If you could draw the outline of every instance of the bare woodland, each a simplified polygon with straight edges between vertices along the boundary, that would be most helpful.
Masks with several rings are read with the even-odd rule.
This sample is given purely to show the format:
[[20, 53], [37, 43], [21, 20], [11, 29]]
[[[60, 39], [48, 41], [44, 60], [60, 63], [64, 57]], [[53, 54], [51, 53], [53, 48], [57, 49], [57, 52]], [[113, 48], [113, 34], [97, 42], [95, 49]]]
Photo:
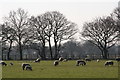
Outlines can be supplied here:
[[[61, 56], [68, 58], [76, 59], [77, 58], [88, 57], [88, 55], [93, 55], [93, 60], [95, 57], [94, 55], [98, 56], [99, 54], [102, 59], [108, 59], [111, 54], [113, 55], [118, 55], [115, 57], [120, 57], [120, 54], [119, 49], [120, 45], [118, 44], [120, 40], [120, 8], [116, 8], [113, 13], [112, 13], [108, 16], [100, 17], [90, 22], [86, 22], [84, 23], [82, 32], [79, 32], [79, 26], [75, 23], [66, 18], [63, 14], [58, 11], [53, 11], [44, 13], [37, 16], [28, 16], [28, 12], [23, 9], [20, 8], [16, 11], [10, 11], [10, 13], [5, 18], [4, 23], [0, 25], [1, 29], [2, 29], [2, 33], [1, 35], [2, 39], [1, 43], [2, 47], [1, 59], [12, 60], [11, 55], [18, 56], [20, 57], [17, 59], [23, 60], [24, 52], [24, 50], [28, 50], [27, 51], [26, 55], [31, 53], [28, 52], [33, 49], [36, 53], [36, 55], [44, 60], [49, 58], [50, 59], [57, 59]], [[80, 33], [80, 35], [79, 36], [82, 42], [78, 42], [74, 39], [74, 35], [78, 33]], [[18, 58], [13, 58], [16, 59]]]

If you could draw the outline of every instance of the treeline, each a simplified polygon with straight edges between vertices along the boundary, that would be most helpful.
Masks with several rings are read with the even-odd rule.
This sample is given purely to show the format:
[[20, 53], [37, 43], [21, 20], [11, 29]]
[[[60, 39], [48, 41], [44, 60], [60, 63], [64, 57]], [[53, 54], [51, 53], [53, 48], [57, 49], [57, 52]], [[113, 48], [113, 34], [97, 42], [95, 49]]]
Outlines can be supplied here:
[[[56, 59], [60, 51], [61, 43], [63, 40], [67, 40], [71, 38], [76, 32], [77, 31], [76, 26], [76, 24], [68, 20], [64, 15], [59, 12], [56, 11], [48, 12], [45, 13], [35, 17], [35, 16], [28, 17], [28, 13], [26, 12], [22, 9], [18, 9], [17, 11], [12, 11], [10, 12], [8, 17], [5, 17], [5, 21], [4, 24], [1, 25], [2, 29], [2, 33], [3, 47], [4, 47], [4, 43], [8, 45], [9, 47], [7, 55], [7, 59], [9, 60], [9, 56], [11, 51], [12, 45], [14, 44], [18, 45], [19, 48], [20, 60], [24, 59], [22, 58], [23, 52], [22, 54], [23, 48], [22, 46], [26, 45], [28, 46], [33, 43], [39, 43], [39, 45], [38, 47], [40, 50], [39, 54], [42, 59], [46, 59], [45, 48], [46, 43], [50, 44], [49, 45], [49, 50], [51, 58], [52, 59]], [[53, 53], [52, 47], [51, 43], [53, 42], [55, 47], [54, 50], [54, 56]], [[2, 49], [4, 50], [4, 48]]]
[[[120, 8], [116, 8], [113, 13], [109, 16], [105, 17], [101, 17], [94, 20], [95, 21], [85, 23], [83, 27], [83, 31], [81, 33], [80, 31], [81, 38], [79, 39], [87, 41], [85, 43], [91, 42], [90, 43], [94, 44], [95, 48], [95, 50], [100, 50], [97, 52], [96, 53], [93, 49], [92, 51], [94, 52], [90, 52], [86, 50], [89, 49], [89, 44], [86, 48], [82, 48], [81, 45], [83, 44], [79, 44], [74, 41], [77, 47], [74, 46], [74, 44], [70, 45], [66, 47], [64, 46], [68, 45], [69, 41], [74, 38], [73, 36], [77, 33], [79, 33], [78, 29], [77, 24], [68, 20], [64, 15], [57, 11], [55, 11], [47, 12], [38, 16], [28, 16], [28, 12], [24, 11], [23, 9], [19, 9], [16, 11], [11, 11], [7, 17], [5, 17], [5, 19], [4, 23], [0, 25], [2, 28], [2, 36], [1, 34], [2, 40], [2, 57], [6, 52], [7, 49], [7, 60], [11, 59], [10, 58], [10, 54], [13, 48], [16, 46], [18, 50], [17, 50], [19, 54], [21, 61], [23, 58], [23, 50], [26, 48], [36, 49], [38, 52], [39, 57], [43, 58], [41, 59], [46, 59], [46, 57], [49, 53], [50, 59], [56, 59], [63, 54], [69, 56], [65, 53], [71, 53], [71, 55], [74, 55], [76, 53], [80, 55], [86, 55], [90, 53], [92, 53], [96, 54], [100, 52], [100, 53], [102, 56], [102, 58], [107, 59], [109, 56], [109, 52], [110, 48], [117, 46], [120, 46], [116, 44], [119, 42], [120, 30]], [[62, 42], [67, 42], [63, 44]]]
[[[120, 7], [119, 7], [115, 9], [113, 13], [110, 14], [110, 16], [96, 18], [94, 21], [85, 23], [83, 27], [83, 32], [81, 33], [84, 38], [98, 47], [101, 52], [102, 55], [104, 59], [108, 59], [109, 53], [109, 49], [113, 47], [113, 46], [118, 44], [119, 46], [120, 42]], [[120, 54], [119, 50], [118, 53], [119, 54]], [[119, 56], [120, 58], [120, 55]]]
[[[61, 49], [57, 58], [62, 57], [66, 58], [67, 59], [82, 59], [86, 58], [97, 59], [102, 59], [102, 56], [100, 51], [96, 46], [91, 43], [87, 41], [86, 41], [83, 43], [72, 40], [71, 41], [67, 41], [67, 42], [61, 45]], [[40, 57], [41, 53], [40, 52], [41, 48], [39, 48], [39, 44], [37, 43], [33, 43], [28, 46], [26, 45], [22, 46], [23, 48], [23, 60], [28, 60], [35, 59], [39, 57]], [[17, 60], [21, 59], [18, 57], [20, 56], [18, 52], [19, 52], [18, 46], [14, 46], [11, 48], [10, 57], [9, 55], [11, 61], [12, 60]], [[109, 54], [111, 54], [107, 57], [110, 59], [114, 59], [117, 58], [118, 54], [118, 47], [120, 47], [120, 46], [116, 46], [118, 45], [114, 46], [111, 49], [110, 47]], [[49, 60], [51, 59], [50, 55], [49, 48], [50, 47], [46, 46], [45, 51], [46, 55], [46, 59]], [[3, 53], [4, 53], [3, 58], [3, 60], [7, 60], [7, 56], [8, 48], [10, 47], [6, 46], [6, 48]], [[54, 50], [54, 46], [52, 46], [52, 50]], [[54, 56], [54, 53], [53, 54]]]

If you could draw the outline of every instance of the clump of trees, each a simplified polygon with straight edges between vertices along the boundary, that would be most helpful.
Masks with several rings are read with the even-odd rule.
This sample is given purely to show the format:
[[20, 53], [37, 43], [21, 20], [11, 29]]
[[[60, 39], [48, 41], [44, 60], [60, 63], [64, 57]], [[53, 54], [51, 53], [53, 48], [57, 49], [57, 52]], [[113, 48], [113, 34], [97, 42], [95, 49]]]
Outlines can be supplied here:
[[[101, 56], [102, 54], [103, 59], [108, 59], [109, 55], [109, 50], [114, 46], [120, 41], [120, 8], [116, 8], [113, 13], [109, 16], [96, 18], [96, 19], [91, 22], [86, 22], [83, 27], [83, 32], [82, 30], [81, 34], [84, 40], [85, 38], [85, 43], [83, 44], [78, 42], [72, 41], [69, 40], [78, 32], [77, 26], [78, 25], [73, 22], [69, 21], [63, 14], [57, 11], [46, 12], [46, 13], [38, 15], [39, 16], [28, 16], [28, 12], [22, 9], [18, 9], [17, 11], [11, 11], [7, 17], [5, 17], [5, 19], [4, 23], [0, 25], [0, 28], [2, 28], [1, 37], [0, 35], [2, 42], [2, 55], [7, 52], [7, 59], [10, 60], [10, 54], [12, 50], [13, 46], [17, 46], [18, 48], [20, 59], [21, 61], [23, 58], [23, 49], [28, 48], [34, 49], [38, 51], [38, 56], [42, 58], [42, 59], [46, 59], [46, 57], [49, 53], [51, 59], [57, 59], [61, 54], [66, 56], [67, 57], [71, 54], [73, 58], [76, 54], [79, 58], [83, 55], [90, 53], [95, 54], [94, 52], [99, 53], [98, 48], [101, 52]], [[93, 46], [95, 50], [92, 51], [90, 50]], [[62, 42], [65, 42], [66, 40], [67, 42], [63, 44]], [[93, 45], [89, 44], [92, 43]], [[97, 47], [97, 48], [94, 47], [98, 46]]]
[[109, 55], [108, 50], [112, 47], [119, 41], [120, 31], [120, 27], [119, 23], [120, 19], [119, 20], [120, 15], [120, 11], [119, 11], [120, 9], [118, 8], [116, 9], [115, 10], [112, 16], [102, 17], [98, 18], [91, 22], [88, 22], [84, 24], [83, 29], [82, 36], [88, 41], [92, 43], [97, 46], [100, 50], [104, 59], [107, 59]]
[[[76, 24], [68, 20], [64, 15], [57, 11], [47, 12], [36, 17], [34, 16], [28, 17], [28, 13], [26, 12], [22, 9], [18, 9], [17, 11], [12, 11], [10, 12], [8, 17], [5, 17], [5, 23], [1, 25], [3, 30], [2, 29], [2, 33], [3, 37], [2, 38], [3, 42], [5, 42], [9, 44], [9, 50], [7, 56], [8, 61], [9, 59], [9, 55], [11, 50], [12, 44], [12, 43], [16, 43], [19, 47], [20, 60], [22, 60], [22, 54], [23, 45], [28, 45], [28, 46], [32, 43], [40, 43], [39, 47], [40, 46], [41, 47], [39, 51], [39, 54], [42, 59], [44, 59], [46, 58], [45, 47], [47, 46], [45, 46], [48, 41], [49, 45], [49, 49], [51, 57], [51, 59], [56, 59], [58, 56], [60, 50], [61, 44], [62, 41], [70, 39], [76, 32], [77, 31], [76, 26]], [[55, 46], [54, 51], [54, 56], [53, 53], [51, 43], [53, 38], [54, 46]]]
[[19, 47], [20, 60], [22, 60], [22, 46], [25, 41], [26, 43], [26, 39], [30, 38], [28, 36], [28, 35], [30, 31], [28, 24], [28, 13], [26, 12], [22, 9], [18, 9], [17, 11], [12, 11], [10, 12], [8, 17], [5, 17], [5, 21], [3, 25], [2, 26], [2, 33], [3, 37], [2, 38], [3, 42], [6, 41], [9, 45], [9, 50], [7, 55], [8, 57], [7, 58], [9, 61], [9, 55], [11, 50], [12, 44], [14, 41]]
[[[65, 18], [65, 16], [59, 12], [55, 11], [51, 12], [47, 12], [43, 14], [36, 17], [33, 16], [29, 19], [30, 25], [33, 29], [34, 31], [34, 41], [35, 39], [40, 42], [42, 46], [41, 56], [44, 60], [46, 58], [45, 51], [45, 45], [47, 41], [49, 44], [49, 48], [51, 59], [56, 59], [59, 53], [61, 45], [61, 42], [64, 40], [66, 40], [72, 37], [76, 32], [76, 24], [67, 20], [67, 18]], [[53, 39], [55, 48], [54, 51], [54, 56], [53, 53], [51, 43], [51, 39]]]

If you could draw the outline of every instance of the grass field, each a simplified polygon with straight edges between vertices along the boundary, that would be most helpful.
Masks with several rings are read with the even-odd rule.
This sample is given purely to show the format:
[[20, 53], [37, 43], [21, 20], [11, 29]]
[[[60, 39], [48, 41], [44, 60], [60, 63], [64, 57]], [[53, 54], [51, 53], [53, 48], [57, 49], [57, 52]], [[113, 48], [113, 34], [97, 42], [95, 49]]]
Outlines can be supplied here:
[[[76, 62], [77, 61], [72, 60], [72, 61], [65, 62], [61, 62], [60, 65], [56, 66], [57, 67], [53, 66], [53, 62], [55, 61], [42, 61], [39, 63], [34, 63], [31, 61], [7, 61], [5, 62], [9, 65], [2, 67], [2, 77], [5, 78], [117, 78], [118, 76], [118, 64], [115, 60], [114, 63], [115, 63], [114, 66], [109, 66], [105, 67], [104, 64], [105, 61], [101, 61], [99, 62], [95, 61], [87, 62], [87, 65], [85, 66], [75, 66]], [[30, 63], [33, 69], [33, 71], [28, 71], [24, 70], [23, 72], [21, 65], [23, 63]], [[10, 66], [9, 63], [12, 62], [15, 64], [12, 66]]]

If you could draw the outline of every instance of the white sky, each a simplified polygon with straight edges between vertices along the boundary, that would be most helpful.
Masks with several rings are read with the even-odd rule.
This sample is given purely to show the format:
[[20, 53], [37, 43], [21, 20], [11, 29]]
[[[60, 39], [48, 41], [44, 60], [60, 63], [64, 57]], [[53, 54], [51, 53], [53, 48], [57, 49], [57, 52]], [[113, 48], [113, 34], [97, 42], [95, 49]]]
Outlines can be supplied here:
[[[65, 15], [70, 21], [75, 22], [78, 26], [81, 31], [82, 28], [82, 24], [83, 26], [84, 22], [86, 22], [90, 21], [96, 18], [96, 17], [100, 17], [108, 15], [113, 12], [113, 11], [117, 6], [118, 8], [118, 3], [120, 0], [0, 0], [0, 23], [3, 23], [3, 17], [8, 16], [9, 12], [12, 10], [17, 10], [19, 8], [25, 9], [24, 10], [29, 12], [29, 15], [33, 15], [36, 16], [40, 14], [44, 13], [48, 11], [58, 11]], [[77, 34], [75, 39], [80, 40]]]
[[0, 23], [2, 23], [3, 19], [3, 17], [8, 16], [8, 13], [12, 10], [18, 10], [16, 9], [21, 8], [29, 12], [30, 15], [35, 15], [35, 16], [48, 11], [55, 11], [55, 10], [59, 11], [65, 15], [69, 20], [76, 23], [81, 28], [84, 22], [86, 22], [92, 20], [97, 17], [109, 15], [118, 5], [119, 0], [0, 0]]

